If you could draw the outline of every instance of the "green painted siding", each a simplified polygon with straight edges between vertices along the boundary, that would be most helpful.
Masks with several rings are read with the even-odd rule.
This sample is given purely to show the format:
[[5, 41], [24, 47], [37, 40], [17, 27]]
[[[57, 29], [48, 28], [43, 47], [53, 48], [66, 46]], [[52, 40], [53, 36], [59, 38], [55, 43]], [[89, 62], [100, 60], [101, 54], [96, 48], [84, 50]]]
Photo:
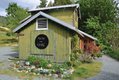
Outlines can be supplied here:
[[[49, 20], [48, 21], [48, 30], [36, 30], [36, 22], [34, 21], [28, 25], [27, 26], [27, 27], [20, 32], [20, 34], [24, 34], [24, 36], [19, 36], [19, 49], [20, 55], [19, 55], [21, 59], [25, 59], [31, 54], [53, 54], [54, 56], [50, 58], [50, 60], [58, 62], [68, 61], [69, 59], [69, 55], [71, 52], [71, 31], [70, 31], [66, 28], [65, 28], [62, 26], [56, 23]], [[36, 48], [35, 44], [35, 40], [36, 36], [40, 35], [38, 34], [44, 34], [48, 36], [49, 40], [49, 44], [47, 48], [45, 49], [41, 49], [43, 50]]]
[[49, 12], [50, 15], [57, 18], [70, 24], [73, 24], [73, 9], [69, 10], [71, 9], [56, 9], [58, 10], [53, 10]]

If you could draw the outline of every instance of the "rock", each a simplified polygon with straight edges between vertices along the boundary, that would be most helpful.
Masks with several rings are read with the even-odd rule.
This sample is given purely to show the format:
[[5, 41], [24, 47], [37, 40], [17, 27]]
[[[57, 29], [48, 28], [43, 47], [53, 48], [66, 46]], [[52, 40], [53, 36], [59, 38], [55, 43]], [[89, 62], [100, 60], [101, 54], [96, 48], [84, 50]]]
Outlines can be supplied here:
[[26, 66], [29, 66], [30, 64], [29, 60], [28, 62], [27, 60], [25, 63]]
[[40, 74], [47, 74], [48, 75], [49, 74], [49, 70], [47, 69], [40, 69], [39, 73], [40, 71]]
[[51, 74], [47, 75], [50, 77], [53, 75]]
[[58, 75], [57, 74], [53, 74], [54, 79], [55, 78], [58, 78]]
[[48, 64], [47, 67], [50, 68], [52, 67], [52, 64]]
[[21, 67], [17, 69], [21, 71], [24, 70], [26, 69], [24, 67]]
[[16, 64], [19, 64], [20, 62], [21, 61], [17, 61]]
[[21, 66], [24, 66], [24, 61], [19, 61], [19, 65]]
[[34, 64], [33, 66], [32, 64], [31, 69], [35, 69], [36, 68]]

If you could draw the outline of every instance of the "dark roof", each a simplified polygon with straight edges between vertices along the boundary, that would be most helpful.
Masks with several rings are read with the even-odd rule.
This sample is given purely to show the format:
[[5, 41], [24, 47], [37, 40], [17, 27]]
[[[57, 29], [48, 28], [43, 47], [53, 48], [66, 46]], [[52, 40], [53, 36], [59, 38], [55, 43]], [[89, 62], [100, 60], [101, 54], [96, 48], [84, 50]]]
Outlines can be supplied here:
[[67, 28], [76, 32], [83, 37], [86, 36], [94, 40], [98, 40], [97, 39], [90, 35], [82, 31], [67, 23], [65, 23], [65, 22], [58, 19], [45, 13], [41, 11], [39, 12], [28, 19], [24, 22], [19, 25], [18, 27], [13, 30], [13, 32], [17, 32], [18, 31], [24, 27], [29, 23], [35, 19], [39, 16], [40, 16], [40, 15], [53, 21]]
[[40, 8], [29, 10], [29, 12], [38, 11], [48, 10], [53, 9], [66, 8], [74, 7], [78, 8], [79, 6], [79, 4], [69, 4], [71, 5], [66, 5], [56, 6], [48, 7]]

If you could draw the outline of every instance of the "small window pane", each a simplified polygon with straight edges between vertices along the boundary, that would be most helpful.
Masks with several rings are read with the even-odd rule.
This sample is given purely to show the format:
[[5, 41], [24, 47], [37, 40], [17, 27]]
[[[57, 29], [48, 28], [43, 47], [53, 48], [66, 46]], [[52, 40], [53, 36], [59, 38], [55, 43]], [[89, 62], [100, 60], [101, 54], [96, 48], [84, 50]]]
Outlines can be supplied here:
[[38, 28], [47, 28], [47, 20], [43, 19], [45, 20], [38, 20]]

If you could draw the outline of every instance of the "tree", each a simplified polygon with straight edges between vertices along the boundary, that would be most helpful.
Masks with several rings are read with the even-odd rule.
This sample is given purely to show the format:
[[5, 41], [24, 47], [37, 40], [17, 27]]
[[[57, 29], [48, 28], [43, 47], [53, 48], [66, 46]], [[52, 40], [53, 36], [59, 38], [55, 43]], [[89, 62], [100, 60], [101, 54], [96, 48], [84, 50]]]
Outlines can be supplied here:
[[40, 5], [38, 7], [42, 8], [40, 7], [46, 7], [47, 3], [47, 0], [40, 0]]
[[19, 6], [15, 3], [10, 3], [7, 9], [6, 8], [7, 16], [8, 26], [12, 29], [16, 27], [17, 25], [18, 27], [19, 22], [29, 15], [27, 12], [27, 9], [24, 9]]
[[93, 16], [97, 16], [98, 17], [100, 22], [104, 23], [108, 21], [106, 20], [110, 20], [111, 22], [115, 22], [115, 18], [117, 14], [117, 9], [116, 11], [117, 7], [117, 3], [114, 2], [114, 0], [78, 0], [77, 4], [78, 2], [80, 5], [81, 10], [82, 20], [83, 22], [87, 20], [87, 18], [88, 18], [92, 16], [93, 18]]
[[71, 4], [72, 2], [69, 0], [55, 0], [54, 2], [54, 6], [61, 5]]
[[[106, 50], [107, 48], [109, 53], [109, 49], [110, 49], [118, 48], [119, 50], [118, 46], [119, 44], [117, 42], [119, 38], [119, 35], [118, 37], [116, 33], [119, 31], [119, 29], [117, 27], [117, 20], [119, 13], [119, 9], [117, 7], [117, 3], [113, 0], [77, 0], [77, 4], [78, 3], [80, 4], [81, 16], [82, 17], [81, 20], [81, 27], [78, 28], [82, 30], [83, 30], [83, 31], [92, 35], [96, 37], [101, 44], [103, 44], [103, 46], [106, 46]], [[113, 48], [110, 46], [112, 45], [115, 48]]]
[[6, 17], [2, 16], [0, 16], [0, 26], [5, 27], [7, 26], [7, 22]]
[[[103, 31], [108, 29], [110, 28], [106, 26], [102, 26], [105, 24], [107, 24], [107, 22], [111, 22], [108, 24], [112, 24], [112, 23], [116, 24], [116, 18], [118, 10], [117, 9], [117, 3], [116, 3], [112, 0], [79, 0], [76, 2], [80, 4], [81, 13], [82, 17], [81, 15], [82, 19], [81, 17], [82, 20], [81, 21], [82, 27], [80, 27], [78, 28], [86, 32], [87, 32], [92, 35], [95, 35], [93, 36], [100, 38], [105, 36], [103, 34], [101, 37], [101, 33], [106, 31]], [[109, 27], [114, 27], [115, 26], [111, 26]], [[104, 28], [105, 27], [105, 30]]]

